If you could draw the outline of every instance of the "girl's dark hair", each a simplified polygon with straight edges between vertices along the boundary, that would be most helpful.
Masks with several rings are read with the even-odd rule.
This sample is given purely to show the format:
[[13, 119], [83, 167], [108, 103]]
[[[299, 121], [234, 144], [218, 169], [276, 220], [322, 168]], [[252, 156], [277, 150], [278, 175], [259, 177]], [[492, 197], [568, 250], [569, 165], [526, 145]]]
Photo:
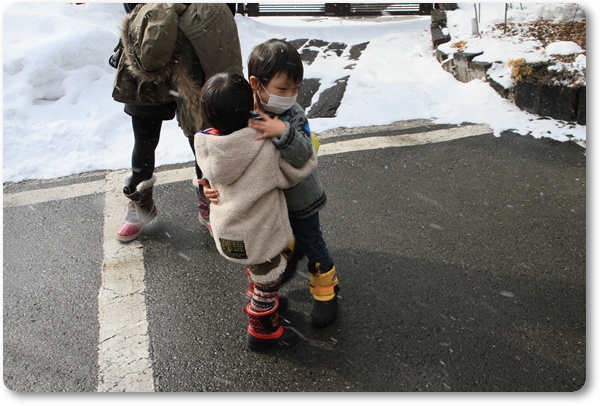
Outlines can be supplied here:
[[255, 76], [264, 84], [268, 83], [276, 74], [285, 73], [288, 79], [296, 83], [301, 83], [303, 79], [303, 66], [301, 58], [298, 52], [293, 45], [286, 41], [277, 39], [271, 39], [255, 47], [249, 57], [248, 62], [248, 76]]
[[238, 74], [228, 73], [220, 73], [210, 77], [201, 90], [201, 111], [203, 118], [208, 125], [218, 130], [223, 136], [246, 127], [250, 118], [254, 102], [252, 88], [246, 79], [242, 76]]

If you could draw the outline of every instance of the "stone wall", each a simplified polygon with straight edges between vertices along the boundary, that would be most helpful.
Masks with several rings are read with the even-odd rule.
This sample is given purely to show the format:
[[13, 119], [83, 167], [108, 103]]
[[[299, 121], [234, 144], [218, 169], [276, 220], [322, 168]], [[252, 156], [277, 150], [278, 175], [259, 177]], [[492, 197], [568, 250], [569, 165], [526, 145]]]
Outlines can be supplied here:
[[[484, 56], [484, 52], [474, 53], [469, 53], [458, 51], [449, 56], [437, 48], [440, 43], [440, 32], [438, 27], [446, 27], [445, 16], [443, 10], [437, 10], [436, 14], [432, 13], [432, 40], [437, 59], [445, 70], [453, 74], [456, 79], [464, 83], [474, 80], [482, 80], [487, 82], [503, 97], [513, 102], [519, 108], [530, 113], [566, 121], [571, 121], [581, 125], [586, 125], [586, 87], [577, 88], [566, 86], [554, 85], [537, 81], [517, 81], [513, 88], [507, 89], [490, 79], [487, 74], [487, 70], [492, 66], [492, 62], [473, 61], [474, 57]], [[449, 34], [444, 37], [444, 42], [448, 42], [450, 38]]]

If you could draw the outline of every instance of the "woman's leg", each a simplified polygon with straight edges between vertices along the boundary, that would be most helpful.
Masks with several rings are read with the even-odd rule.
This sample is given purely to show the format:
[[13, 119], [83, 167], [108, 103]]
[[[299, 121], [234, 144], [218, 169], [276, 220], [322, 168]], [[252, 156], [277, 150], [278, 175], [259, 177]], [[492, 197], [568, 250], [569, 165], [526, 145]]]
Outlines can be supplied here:
[[198, 180], [202, 179], [203, 175], [201, 170], [196, 159], [194, 141], [193, 137], [187, 137], [192, 150], [194, 158], [195, 169], [196, 175], [193, 180], [193, 184], [195, 188], [196, 192], [199, 212], [198, 217], [199, 222], [206, 227], [212, 236], [212, 228], [210, 222], [210, 203], [209, 199], [205, 197], [203, 190], [203, 186], [198, 184]]
[[162, 124], [162, 120], [140, 118], [138, 117], [132, 117], [132, 124], [134, 136], [134, 145], [131, 162], [132, 170], [131, 178], [129, 185], [130, 192], [134, 190], [140, 182], [150, 179], [154, 173], [155, 167], [155, 152], [159, 142]]
[[132, 124], [134, 135], [134, 146], [132, 154], [132, 171], [125, 179], [125, 185], [122, 191], [129, 200], [125, 220], [117, 230], [116, 237], [119, 241], [126, 243], [137, 239], [140, 235], [144, 226], [157, 216], [157, 208], [153, 199], [153, 186], [156, 180], [154, 173], [155, 165], [155, 150], [159, 142], [162, 120], [148, 119], [132, 116]]
[[196, 177], [198, 179], [202, 179], [203, 175], [201, 170], [196, 159], [195, 149], [194, 142], [194, 138], [192, 137], [188, 137], [188, 141], [192, 150], [193, 154], [195, 167]]

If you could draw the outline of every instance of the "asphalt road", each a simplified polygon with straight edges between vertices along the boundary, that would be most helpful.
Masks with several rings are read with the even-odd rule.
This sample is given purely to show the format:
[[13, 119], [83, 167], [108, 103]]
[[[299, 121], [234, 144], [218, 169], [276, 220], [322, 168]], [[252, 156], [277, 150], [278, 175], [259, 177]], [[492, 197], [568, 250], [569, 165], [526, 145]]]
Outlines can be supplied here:
[[[328, 205], [321, 213], [323, 231], [337, 266], [341, 289], [339, 319], [322, 331], [311, 327], [309, 317], [311, 301], [304, 267], [283, 290], [290, 300], [291, 311], [285, 318], [303, 337], [295, 348], [267, 353], [253, 353], [245, 347], [246, 316], [241, 312], [245, 280], [242, 270], [220, 257], [209, 234], [198, 224], [191, 164], [159, 168], [159, 175], [179, 171], [190, 174], [155, 186], [159, 216], [137, 242], [143, 263], [143, 291], [137, 292], [143, 304], [151, 389], [166, 392], [567, 392], [580, 390], [586, 383], [586, 150], [578, 145], [509, 134], [497, 138], [488, 132], [463, 138], [418, 142], [439, 131], [460, 134], [465, 128], [417, 122], [382, 128], [341, 131], [323, 136], [319, 170], [328, 195]], [[4, 185], [3, 296], [3, 378], [7, 389], [19, 392], [88, 392], [108, 389], [98, 384], [103, 370], [99, 357], [100, 327], [99, 313], [106, 266], [106, 243], [103, 231], [107, 217], [122, 218], [126, 199], [118, 200], [119, 212], [107, 213], [106, 180], [111, 173], [99, 172], [65, 179]], [[335, 150], [336, 145], [353, 145], [368, 138], [364, 146]], [[376, 142], [387, 138], [385, 149]]]

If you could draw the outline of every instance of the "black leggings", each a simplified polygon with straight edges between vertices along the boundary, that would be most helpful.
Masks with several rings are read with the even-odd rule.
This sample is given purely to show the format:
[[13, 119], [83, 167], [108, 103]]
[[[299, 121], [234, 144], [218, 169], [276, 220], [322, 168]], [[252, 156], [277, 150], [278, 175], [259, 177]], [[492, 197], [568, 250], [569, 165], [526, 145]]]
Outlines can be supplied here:
[[[129, 186], [134, 189], [140, 182], [150, 179], [155, 169], [155, 151], [159, 142], [163, 119], [148, 119], [136, 117], [132, 117], [132, 124], [134, 136], [134, 145], [131, 163], [133, 176]], [[194, 156], [195, 170], [199, 180], [202, 178], [202, 173], [195, 159], [195, 151], [193, 138], [187, 137]]]

